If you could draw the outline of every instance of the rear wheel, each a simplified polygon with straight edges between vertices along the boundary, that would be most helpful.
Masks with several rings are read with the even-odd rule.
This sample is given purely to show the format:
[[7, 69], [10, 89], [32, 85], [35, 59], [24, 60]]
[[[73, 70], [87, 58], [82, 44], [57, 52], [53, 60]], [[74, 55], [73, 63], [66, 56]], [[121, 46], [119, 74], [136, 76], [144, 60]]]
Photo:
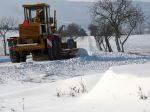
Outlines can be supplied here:
[[55, 37], [53, 41], [53, 49], [52, 47], [53, 51], [53, 55], [54, 59], [55, 60], [59, 59], [60, 55], [59, 57], [60, 53], [60, 49], [61, 49], [60, 45], [60, 41], [59, 37]]
[[48, 52], [49, 60], [56, 60], [60, 59], [61, 43], [60, 41], [61, 41], [59, 37], [58, 38], [57, 36], [53, 38], [52, 43], [52, 48], [48, 48]]
[[20, 61], [20, 56], [18, 52], [14, 51], [11, 51], [10, 49], [10, 58], [12, 63], [19, 63]]

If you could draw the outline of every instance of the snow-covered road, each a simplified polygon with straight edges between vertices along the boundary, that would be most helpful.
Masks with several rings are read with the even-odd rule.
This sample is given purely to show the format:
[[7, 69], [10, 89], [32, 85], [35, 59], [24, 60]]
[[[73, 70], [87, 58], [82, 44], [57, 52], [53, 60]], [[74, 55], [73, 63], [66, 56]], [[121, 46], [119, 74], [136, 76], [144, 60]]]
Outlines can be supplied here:
[[144, 63], [150, 61], [150, 56], [145, 56], [131, 55], [123, 53], [108, 53], [100, 52], [98, 51], [94, 37], [85, 37], [83, 38], [78, 38], [77, 43], [78, 41], [78, 47], [80, 47], [79, 56], [75, 58], [67, 60], [49, 61], [39, 62], [35, 62], [28, 60], [29, 61], [25, 63], [15, 64], [11, 64], [7, 58], [6, 59], [2, 58], [0, 59], [1, 61], [0, 62], [2, 62], [6, 61], [8, 63], [0, 63], [0, 83], [8, 83], [13, 81], [28, 82], [33, 82], [37, 83], [46, 82], [52, 82], [61, 79], [65, 79], [78, 76], [82, 76], [91, 74], [100, 73], [101, 73], [109, 69], [110, 67], [119, 65], [132, 64], [137, 64]]

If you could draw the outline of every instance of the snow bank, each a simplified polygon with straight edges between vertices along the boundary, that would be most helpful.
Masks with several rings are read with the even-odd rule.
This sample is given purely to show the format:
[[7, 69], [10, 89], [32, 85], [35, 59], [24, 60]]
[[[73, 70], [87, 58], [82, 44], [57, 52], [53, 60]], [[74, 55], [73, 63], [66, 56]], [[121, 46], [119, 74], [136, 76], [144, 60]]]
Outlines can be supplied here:
[[[52, 83], [43, 84], [34, 88], [31, 84], [31, 88], [24, 89], [24, 88], [14, 91], [11, 90], [7, 93], [3, 92], [0, 96], [0, 107], [6, 107], [4, 108], [0, 108], [3, 112], [11, 111], [13, 108], [17, 112], [23, 111], [23, 104], [25, 111], [31, 112], [50, 112], [48, 111], [57, 112], [61, 111], [68, 112], [105, 112], [150, 112], [150, 106], [149, 108], [150, 102], [150, 73], [149, 66], [150, 68], [150, 63], [146, 63], [148, 64], [144, 64], [136, 65], [137, 64], [131, 65], [120, 66], [110, 68], [107, 72], [102, 75], [98, 74], [88, 76], [80, 77], [59, 81]], [[85, 96], [75, 97], [68, 96], [66, 97], [62, 96], [58, 98], [56, 94], [59, 90], [66, 93], [70, 90], [70, 87], [79, 86], [81, 81], [81, 78], [87, 89], [88, 89], [89, 93], [85, 94]], [[3, 88], [0, 89], [3, 90]]]
[[[81, 86], [81, 83], [85, 85], [85, 86], [88, 91], [92, 89], [100, 78], [101, 76], [101, 74], [95, 74], [91, 76], [93, 77], [87, 76], [79, 77], [63, 80], [57, 81], [57, 82], [41, 84], [36, 84], [26, 83], [26, 85], [17, 83], [12, 83], [13, 86], [8, 86], [6, 87], [8, 88], [3, 88], [7, 86], [5, 86], [6, 85], [0, 86], [0, 89], [4, 91], [1, 91], [0, 92], [0, 100], [1, 98], [6, 99], [11, 99], [20, 98], [37, 97], [41, 97], [39, 96], [45, 97], [49, 97], [56, 96], [57, 92], [61, 91], [67, 94], [67, 92], [69, 93], [71, 87], [77, 87], [77, 88]], [[21, 88], [22, 87], [24, 88]]]
[[100, 110], [103, 112], [144, 112], [142, 111], [149, 112], [150, 110], [150, 106], [149, 108], [150, 102], [150, 63], [146, 63], [148, 64], [134, 65], [127, 65], [119, 67], [113, 67], [106, 72], [96, 85], [91, 92], [82, 99], [84, 103], [87, 102], [93, 103], [97, 106], [95, 107], [97, 111]]
[[[87, 95], [87, 99], [94, 99], [98, 100], [105, 99], [110, 99], [110, 98], [114, 99], [113, 96], [119, 99], [119, 98], [124, 99], [126, 97], [122, 97], [125, 96], [135, 95], [135, 98], [137, 93], [139, 87], [142, 88], [144, 93], [149, 93], [150, 91], [150, 89], [146, 89], [149, 88], [150, 88], [150, 73], [149, 69], [143, 68], [145, 69], [138, 69], [135, 71], [132, 70], [132, 67], [127, 66], [124, 68], [125, 67], [120, 67], [120, 69], [114, 68], [113, 70], [113, 68], [107, 71], [90, 93]], [[126, 70], [125, 72], [121, 71], [121, 70], [125, 69]], [[148, 64], [144, 66], [150, 66], [150, 64]], [[143, 70], [145, 71], [142, 71]]]

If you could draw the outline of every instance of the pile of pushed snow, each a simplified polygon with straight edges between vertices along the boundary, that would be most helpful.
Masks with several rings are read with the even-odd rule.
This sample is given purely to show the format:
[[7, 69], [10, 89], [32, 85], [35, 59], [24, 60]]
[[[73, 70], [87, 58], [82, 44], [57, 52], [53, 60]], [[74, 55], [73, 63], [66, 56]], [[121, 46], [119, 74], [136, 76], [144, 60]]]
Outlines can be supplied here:
[[89, 102], [96, 104], [96, 105], [95, 109], [100, 110], [103, 112], [149, 112], [150, 110], [150, 106], [149, 108], [150, 102], [150, 63], [146, 63], [148, 64], [134, 65], [127, 65], [119, 67], [113, 67], [106, 72], [103, 77], [99, 80], [97, 84], [89, 94], [84, 97], [84, 101]]
[[136, 94], [139, 88], [141, 88], [143, 89], [143, 93], [149, 93], [150, 91], [149, 87], [150, 89], [150, 73], [149, 66], [150, 68], [150, 63], [142, 65], [134, 65], [118, 67], [113, 67], [107, 71], [101, 79], [93, 89], [87, 97], [87, 98], [92, 99], [100, 99], [98, 98], [107, 99], [111, 99], [109, 98], [115, 99], [111, 96], [113, 95], [117, 98], [118, 96], [118, 98], [127, 95], [131, 96]]

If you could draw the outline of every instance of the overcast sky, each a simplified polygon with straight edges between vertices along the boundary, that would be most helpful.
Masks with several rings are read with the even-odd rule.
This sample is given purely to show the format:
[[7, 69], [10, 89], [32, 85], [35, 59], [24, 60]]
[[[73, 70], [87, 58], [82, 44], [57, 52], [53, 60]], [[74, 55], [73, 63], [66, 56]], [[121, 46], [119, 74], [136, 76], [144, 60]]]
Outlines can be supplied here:
[[70, 2], [63, 0], [1, 0], [0, 7], [0, 18], [4, 16], [5, 18], [5, 16], [10, 17], [8, 16], [14, 17], [20, 21], [18, 22], [22, 22], [24, 18], [23, 17], [23, 10], [22, 6], [23, 4], [38, 3], [44, 2], [50, 4], [51, 6], [51, 12], [53, 12], [53, 10], [57, 10], [57, 19], [59, 23], [59, 25], [62, 24], [66, 24], [70, 23], [75, 22], [79, 24], [85, 28], [88, 24], [86, 23], [90, 23], [90, 17], [88, 12], [90, 3], [89, 4], [84, 2], [82, 3], [75, 2], [75, 3]]
[[[85, 3], [88, 2], [97, 1], [95, 0], [1, 0], [0, 7], [0, 18], [4, 16], [10, 17], [14, 17], [19, 20], [19, 22], [20, 24], [23, 20], [24, 19], [23, 14], [23, 10], [22, 6], [23, 4], [38, 3], [44, 2], [50, 4], [52, 9], [51, 12], [56, 9], [57, 11], [57, 18], [60, 26], [62, 24], [66, 24], [70, 23], [75, 22], [79, 24], [83, 27], [86, 28], [90, 22], [91, 20], [91, 19], [89, 15], [89, 7], [93, 4], [91, 3]], [[75, 2], [66, 2], [68, 1], [77, 1]], [[82, 1], [82, 3], [79, 3], [79, 1]], [[150, 0], [143, 0], [146, 1], [150, 1]]]
[[[69, 1], [75, 1], [80, 2], [78, 1], [89, 2], [94, 2], [99, 0], [66, 0]], [[150, 2], [150, 0], [133, 0], [136, 1], [141, 1]]]

